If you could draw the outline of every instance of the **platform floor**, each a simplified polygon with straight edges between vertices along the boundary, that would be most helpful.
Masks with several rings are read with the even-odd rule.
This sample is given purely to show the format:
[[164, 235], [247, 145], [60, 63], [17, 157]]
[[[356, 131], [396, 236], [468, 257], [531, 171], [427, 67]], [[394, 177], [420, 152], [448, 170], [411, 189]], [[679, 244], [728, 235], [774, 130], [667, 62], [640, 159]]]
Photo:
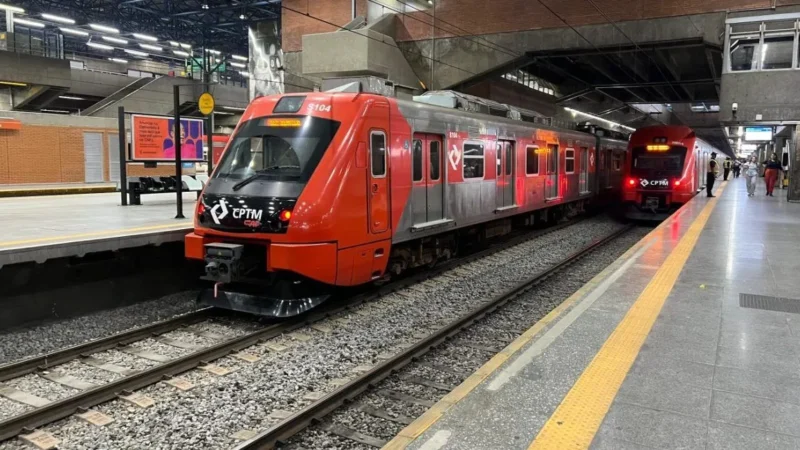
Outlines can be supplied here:
[[41, 262], [51, 258], [80, 255], [94, 252], [181, 240], [183, 235], [190, 230], [197, 193], [183, 193], [184, 220], [176, 219], [176, 197], [175, 193], [153, 194], [142, 196], [142, 205], [121, 207], [120, 193], [109, 193], [29, 197], [0, 198], [0, 231], [0, 265], [31, 261]]
[[[800, 299], [800, 289], [800, 205], [787, 203], [784, 191], [776, 191], [776, 197], [765, 197], [763, 184], [754, 198], [748, 198], [743, 177], [718, 187], [716, 200], [698, 196], [467, 380], [396, 437], [386, 448], [435, 449], [689, 449], [800, 449]], [[743, 293], [773, 298], [759, 298], [747, 307], [741, 305]]]

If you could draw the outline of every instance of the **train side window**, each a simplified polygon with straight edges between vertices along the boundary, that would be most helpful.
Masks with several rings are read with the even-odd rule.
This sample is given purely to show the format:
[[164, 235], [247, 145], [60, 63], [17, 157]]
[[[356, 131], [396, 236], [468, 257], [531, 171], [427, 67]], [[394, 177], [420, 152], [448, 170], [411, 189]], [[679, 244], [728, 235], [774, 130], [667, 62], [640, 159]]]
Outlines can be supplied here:
[[613, 165], [613, 167], [615, 171], [619, 171], [621, 170], [622, 162], [622, 154], [618, 153], [614, 154]]
[[605, 168], [606, 170], [610, 170], [612, 166], [613, 152], [613, 150], [607, 150], [605, 160]]
[[463, 175], [464, 179], [473, 178], [484, 178], [484, 167], [485, 163], [484, 156], [484, 147], [482, 144], [470, 143], [465, 143], [463, 149]]
[[439, 141], [430, 141], [430, 162], [429, 179], [432, 181], [436, 181], [440, 179], [441, 158], [440, 157], [440, 145]]
[[372, 131], [370, 137], [370, 149], [371, 167], [372, 177], [384, 177], [386, 174], [386, 137], [384, 132], [380, 131]]
[[507, 146], [506, 153], [506, 160], [505, 175], [512, 175], [513, 164], [514, 164], [515, 145], [513, 142], [509, 142]]
[[526, 146], [526, 174], [531, 175], [539, 175], [539, 148], [535, 146]]
[[413, 168], [412, 173], [412, 180], [416, 182], [423, 180], [423, 149], [421, 140], [413, 140], [412, 163]]
[[496, 150], [497, 176], [500, 176], [502, 173], [502, 153], [503, 143], [499, 141], [498, 141], [496, 146]]
[[565, 149], [565, 171], [568, 175], [574, 173], [575, 169], [575, 150], [570, 148]]

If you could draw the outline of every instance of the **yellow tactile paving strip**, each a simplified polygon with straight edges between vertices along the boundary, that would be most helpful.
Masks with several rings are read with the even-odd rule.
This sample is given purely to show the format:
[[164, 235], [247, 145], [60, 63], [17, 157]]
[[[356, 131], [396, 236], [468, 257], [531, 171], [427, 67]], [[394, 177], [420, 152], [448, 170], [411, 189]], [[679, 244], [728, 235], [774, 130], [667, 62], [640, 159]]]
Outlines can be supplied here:
[[174, 231], [186, 229], [192, 226], [192, 221], [184, 221], [179, 223], [148, 226], [132, 228], [107, 230], [75, 234], [12, 241], [0, 242], [0, 249], [46, 243], [61, 243], [72, 242], [79, 240], [93, 239], [107, 237], [123, 237], [134, 234], [138, 234], [153, 231]]
[[[486, 363], [457, 387], [404, 429], [394, 438], [384, 446], [382, 450], [397, 450], [404, 449], [417, 438], [425, 432], [443, 416], [447, 410], [463, 399], [501, 366], [563, 314], [575, 303], [589, 294], [643, 246], [650, 242], [661, 228], [666, 227], [669, 221], [665, 221], [657, 227], [635, 245], [629, 249], [615, 261], [539, 321]], [[678, 211], [676, 215], [683, 213]]]
[[[588, 449], [616, 395], [639, 352], [692, 251], [716, 204], [717, 199], [712, 199], [703, 209], [640, 295], [617, 327], [612, 333], [546, 423], [530, 446], [528, 450], [560, 449]], [[723, 190], [726, 183], [722, 183], [719, 193]]]

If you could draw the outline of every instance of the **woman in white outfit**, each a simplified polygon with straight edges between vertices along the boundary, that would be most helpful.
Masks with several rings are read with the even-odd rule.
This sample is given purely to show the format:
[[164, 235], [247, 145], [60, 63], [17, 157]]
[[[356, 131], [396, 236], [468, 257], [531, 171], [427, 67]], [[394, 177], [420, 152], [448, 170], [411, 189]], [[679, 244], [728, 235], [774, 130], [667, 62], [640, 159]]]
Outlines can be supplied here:
[[748, 196], [751, 197], [754, 195], [758, 173], [759, 166], [754, 156], [751, 156], [742, 166], [742, 170], [746, 179], [747, 188]]

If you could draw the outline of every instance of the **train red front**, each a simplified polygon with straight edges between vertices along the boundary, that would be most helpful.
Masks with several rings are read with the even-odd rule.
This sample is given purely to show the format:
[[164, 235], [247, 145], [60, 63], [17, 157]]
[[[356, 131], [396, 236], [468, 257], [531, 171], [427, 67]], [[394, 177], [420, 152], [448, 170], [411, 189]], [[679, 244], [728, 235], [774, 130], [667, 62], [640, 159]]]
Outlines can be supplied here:
[[[577, 132], [365, 93], [311, 93], [258, 98], [249, 105], [204, 191], [195, 214], [195, 232], [186, 236], [186, 257], [206, 261], [207, 278], [216, 282], [230, 298], [232, 284], [246, 282], [254, 294], [253, 286], [274, 285], [277, 276], [293, 291], [300, 285], [357, 286], [417, 267], [431, 265], [455, 255], [464, 239], [478, 241], [510, 232], [513, 221], [533, 221], [537, 218], [575, 213], [594, 198], [601, 184], [603, 192], [620, 192], [622, 175], [621, 165], [609, 162], [624, 160], [625, 143]], [[233, 296], [223, 306], [271, 315], [293, 315], [321, 301], [309, 290], [290, 306], [283, 302], [278, 311], [264, 311], [255, 296]], [[607, 168], [595, 169], [596, 156], [609, 161]]]
[[663, 219], [676, 209], [688, 201], [701, 189], [705, 186], [705, 169], [711, 154], [715, 149], [697, 137], [692, 129], [684, 126], [656, 126], [639, 129], [632, 134], [629, 144], [630, 158], [626, 165], [626, 174], [623, 191], [623, 200], [628, 206], [627, 217], [639, 219]]

